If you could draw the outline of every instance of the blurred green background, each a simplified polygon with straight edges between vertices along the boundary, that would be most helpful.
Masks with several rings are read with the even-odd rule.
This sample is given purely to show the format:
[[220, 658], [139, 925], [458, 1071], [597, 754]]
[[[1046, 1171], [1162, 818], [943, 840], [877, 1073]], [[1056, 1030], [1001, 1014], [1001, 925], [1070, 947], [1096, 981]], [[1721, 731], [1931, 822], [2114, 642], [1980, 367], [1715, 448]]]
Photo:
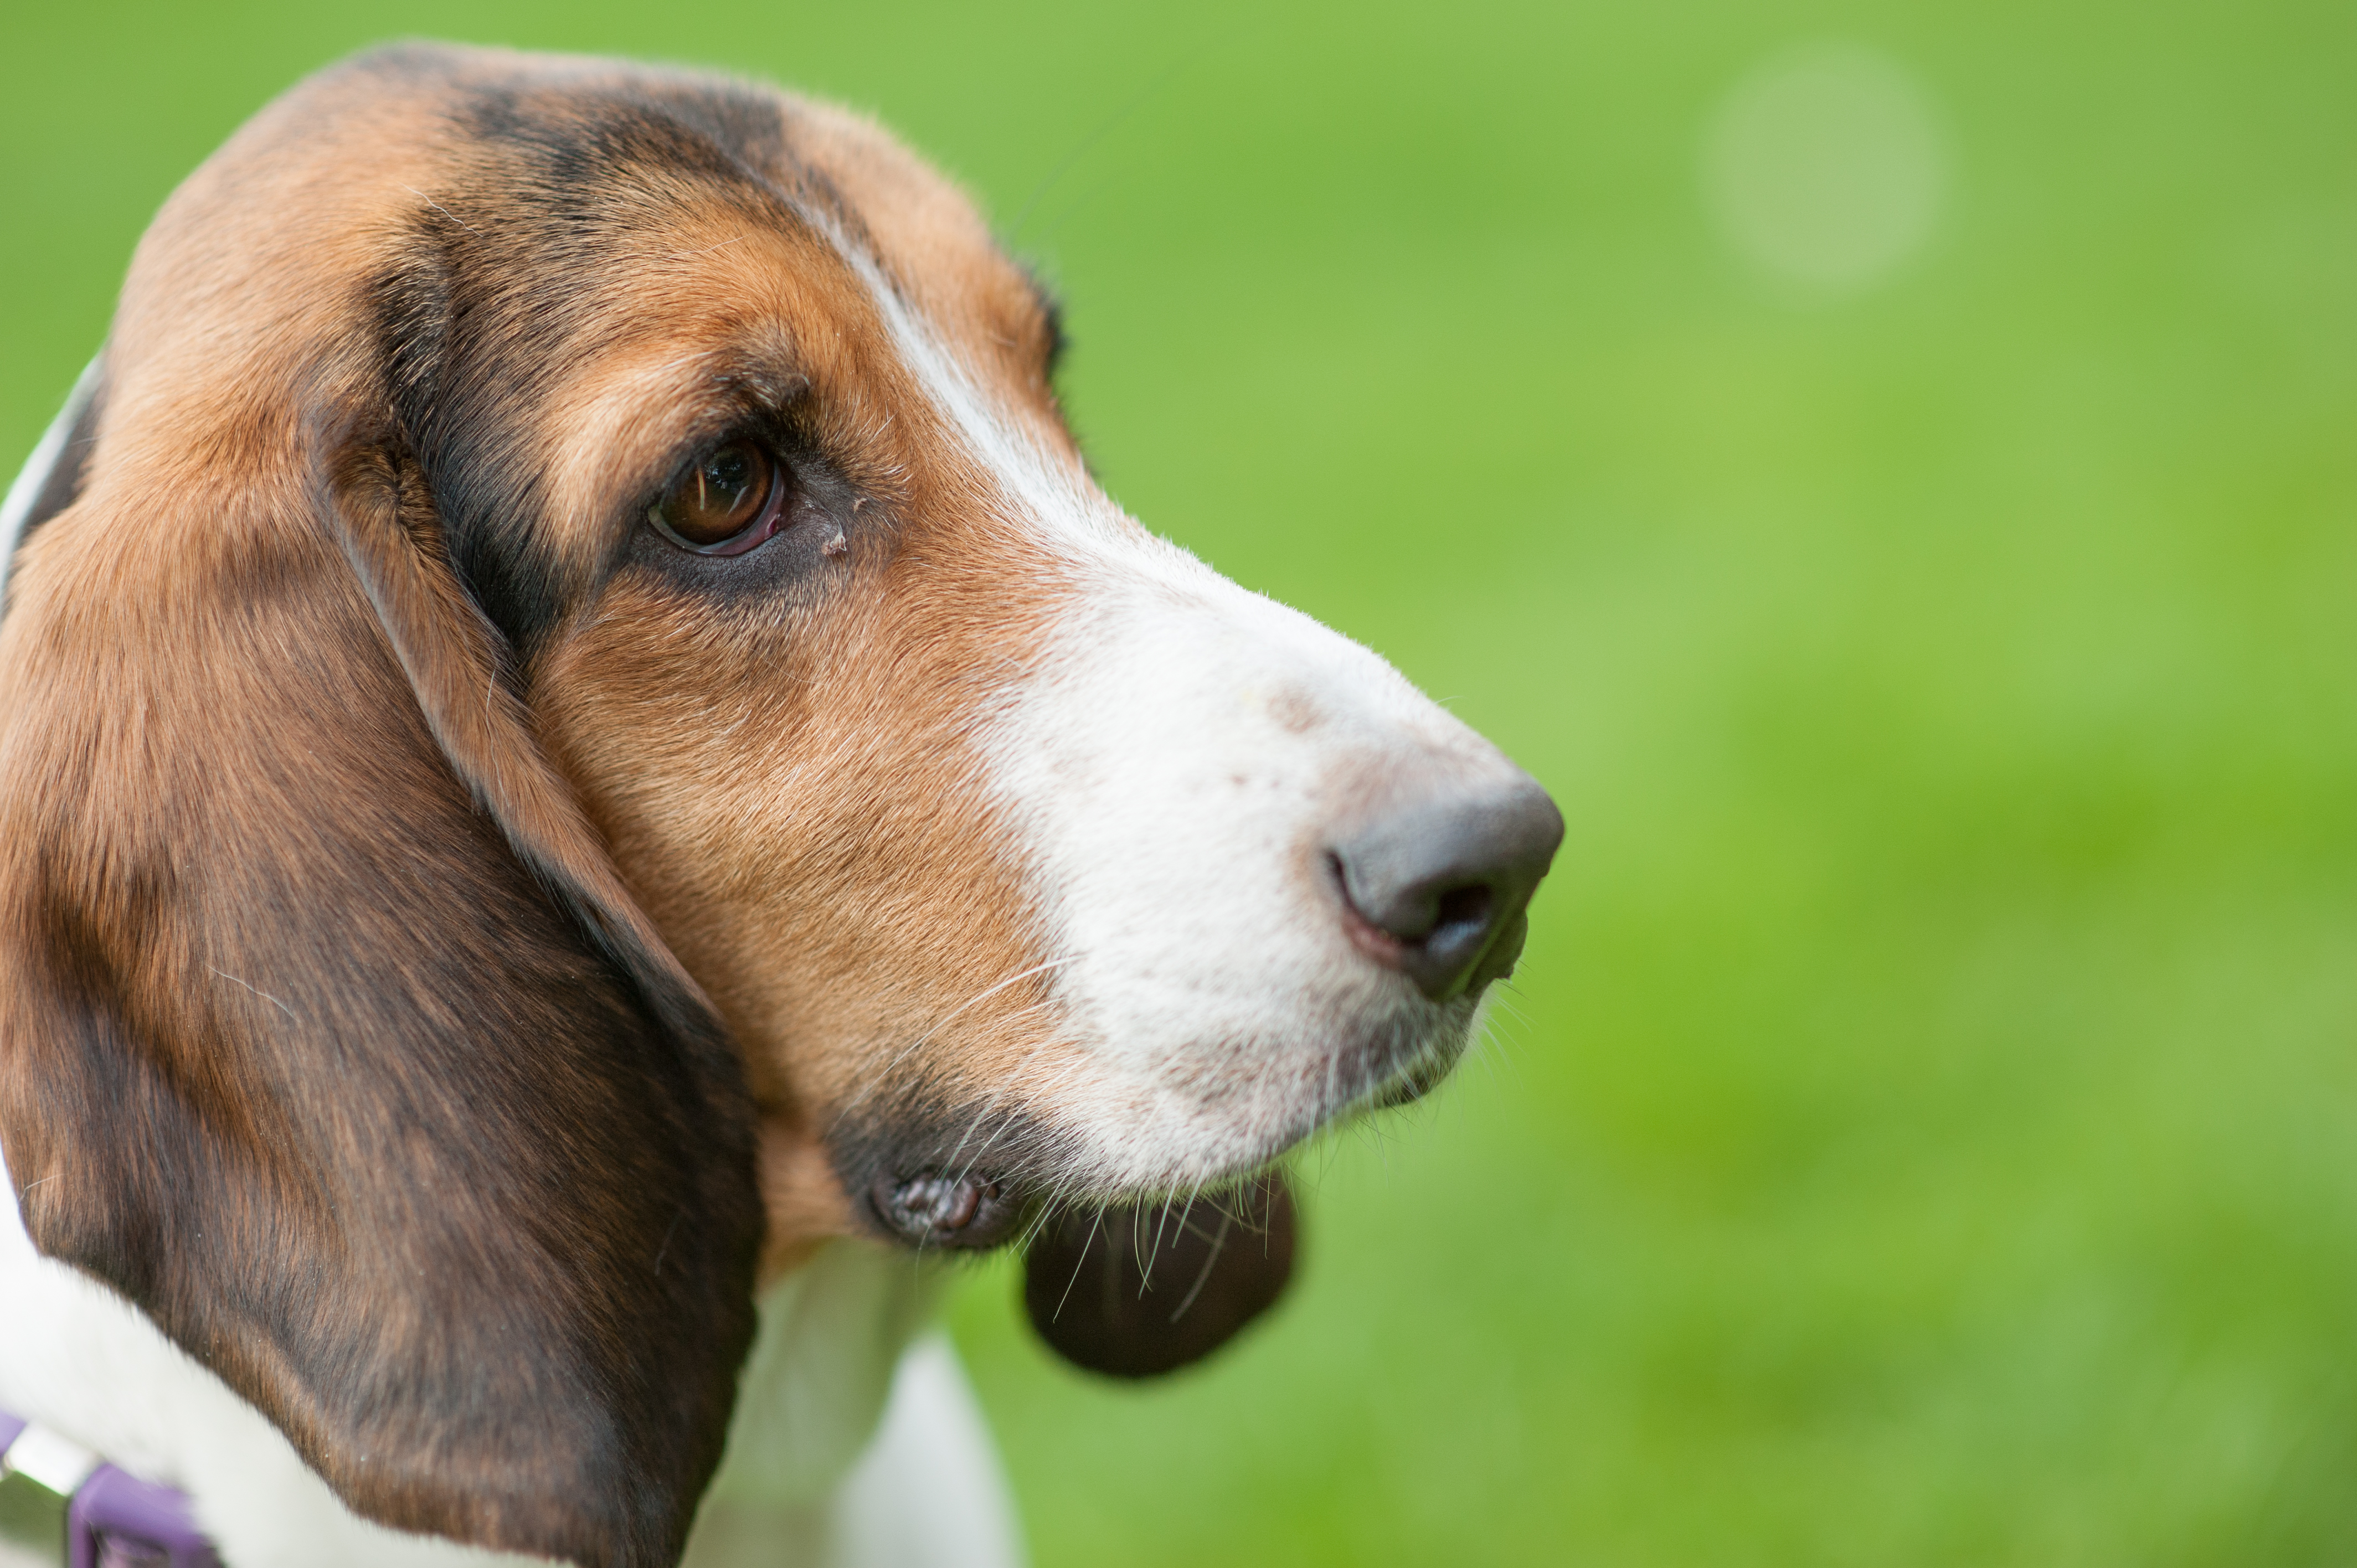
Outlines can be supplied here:
[[1480, 1056], [1436, 1100], [1308, 1151], [1313, 1251], [1282, 1316], [1204, 1371], [1145, 1392], [1094, 1384], [1048, 1361], [1017, 1323], [1004, 1267], [970, 1281], [953, 1320], [1005, 1445], [1041, 1563], [2263, 1564], [2357, 1561], [2357, 7], [2341, 4], [1798, 4], [1075, 6], [500, 4], [16, 7], [0, 29], [0, 458], [14, 467], [102, 334], [130, 245], [167, 188], [256, 105], [307, 70], [371, 39], [420, 34], [724, 63], [871, 107], [963, 177], [1070, 298], [1070, 404], [1112, 490], [1151, 525], [1379, 649], [1546, 780], [1571, 824], [1526, 960]]

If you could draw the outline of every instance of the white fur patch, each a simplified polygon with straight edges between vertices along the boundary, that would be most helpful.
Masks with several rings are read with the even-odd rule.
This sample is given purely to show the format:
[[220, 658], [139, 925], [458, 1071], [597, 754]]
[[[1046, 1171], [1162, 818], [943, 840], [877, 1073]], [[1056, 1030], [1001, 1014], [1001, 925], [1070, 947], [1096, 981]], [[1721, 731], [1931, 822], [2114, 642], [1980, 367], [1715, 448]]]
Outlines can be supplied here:
[[1017, 1568], [1025, 1562], [1017, 1525], [985, 1420], [946, 1336], [936, 1334], [916, 1344], [899, 1363], [885, 1413], [873, 1443], [838, 1490], [831, 1521], [830, 1560], [835, 1568]]
[[1047, 1116], [1082, 1147], [1072, 1184], [1097, 1190], [1198, 1187], [1267, 1160], [1338, 1112], [1364, 1102], [1416, 1061], [1461, 1046], [1472, 1004], [1434, 1005], [1351, 943], [1327, 857], [1330, 836], [1403, 774], [1501, 783], [1517, 775], [1498, 749], [1425, 697], [1378, 656], [1302, 614], [1247, 591], [1138, 525], [1061, 457], [1041, 451], [854, 247], [842, 244], [892, 330], [898, 349], [974, 461], [997, 479], [997, 523], [1049, 550], [1064, 565], [1069, 601], [1043, 657], [1011, 680], [984, 728], [985, 764], [997, 798], [1017, 825], [1036, 877], [1064, 1031], [1087, 1065], [1025, 1110]]

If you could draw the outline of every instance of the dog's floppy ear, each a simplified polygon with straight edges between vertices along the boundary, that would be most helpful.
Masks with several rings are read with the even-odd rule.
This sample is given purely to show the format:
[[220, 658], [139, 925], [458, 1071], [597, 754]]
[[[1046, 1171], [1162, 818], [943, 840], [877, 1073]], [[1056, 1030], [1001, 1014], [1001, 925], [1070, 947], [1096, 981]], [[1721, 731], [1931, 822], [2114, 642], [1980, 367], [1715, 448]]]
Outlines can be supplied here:
[[760, 1237], [750, 1107], [733, 1053], [708, 1005], [649, 928], [533, 735], [500, 639], [456, 579], [417, 476], [397, 443], [345, 431], [309, 435], [266, 411], [228, 440], [177, 458], [164, 439], [96, 444], [78, 497], [27, 543], [0, 632], [0, 1136], [27, 1229], [41, 1250], [103, 1279], [270, 1418], [356, 1512], [393, 1526], [591, 1565], [673, 1563], [718, 1455], [752, 1321], [753, 1265]]
[[1170, 1373], [1213, 1352], [1275, 1303], [1288, 1283], [1295, 1261], [1297, 1215], [1283, 1173], [1270, 1171], [1232, 1192], [1165, 1203], [1072, 1208], [1051, 1215], [1031, 1241], [1026, 1256], [1025, 1303], [1037, 1332], [1064, 1359], [1087, 1369], [1125, 1380]]

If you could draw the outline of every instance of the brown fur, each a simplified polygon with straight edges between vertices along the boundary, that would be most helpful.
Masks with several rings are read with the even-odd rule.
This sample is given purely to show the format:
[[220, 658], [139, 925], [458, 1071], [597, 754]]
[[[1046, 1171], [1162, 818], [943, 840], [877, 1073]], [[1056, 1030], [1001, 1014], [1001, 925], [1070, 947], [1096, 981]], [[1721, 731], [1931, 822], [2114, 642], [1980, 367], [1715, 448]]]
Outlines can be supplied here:
[[[110, 1283], [276, 1422], [354, 1509], [390, 1524], [598, 1564], [668, 1562], [720, 1450], [760, 1252], [772, 1271], [866, 1219], [843, 1187], [878, 1161], [942, 1157], [968, 1108], [1011, 1108], [1058, 1064], [1038, 980], [991, 988], [1040, 964], [1021, 867], [978, 788], [964, 721], [992, 688], [1019, 675], [1060, 588], [1055, 567], [996, 518], [991, 478], [953, 456], [825, 229], [849, 233], [1019, 416], [1078, 466], [1047, 381], [1053, 325], [961, 196], [864, 122], [764, 91], [594, 63], [410, 48], [339, 67], [266, 110], [176, 194], [138, 251], [110, 343], [103, 411], [78, 493], [25, 546], [0, 642], [0, 1130], [36, 1243]], [[802, 473], [804, 515], [752, 574], [708, 574], [637, 526], [647, 499], [705, 443], [748, 420], [774, 435]], [[838, 528], [848, 552], [810, 556]]]

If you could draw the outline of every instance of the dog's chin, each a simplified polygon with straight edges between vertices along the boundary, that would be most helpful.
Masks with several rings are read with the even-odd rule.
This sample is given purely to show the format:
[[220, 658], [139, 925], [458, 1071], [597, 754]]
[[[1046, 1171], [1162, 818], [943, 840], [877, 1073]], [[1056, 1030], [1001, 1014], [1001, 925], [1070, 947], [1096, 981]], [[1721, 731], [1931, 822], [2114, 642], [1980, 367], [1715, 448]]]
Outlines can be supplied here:
[[[1272, 1085], [1256, 1094], [1222, 1093], [1217, 1105], [1180, 1110], [1170, 1124], [1077, 1130], [1037, 1115], [983, 1114], [929, 1095], [905, 1100], [901, 1111], [845, 1138], [834, 1153], [843, 1184], [876, 1235], [917, 1250], [981, 1252], [1003, 1246], [1065, 1214], [1145, 1208], [1251, 1187], [1297, 1146], [1331, 1125], [1419, 1101], [1445, 1081], [1465, 1053], [1478, 1026], [1479, 998], [1467, 995], [1441, 1004], [1424, 1004], [1354, 1032], [1348, 1043], [1307, 1059], [1287, 1090]], [[995, 1131], [985, 1140], [972, 1131], [987, 1121]], [[1107, 1148], [1125, 1149], [1127, 1158], [1110, 1158]]]

